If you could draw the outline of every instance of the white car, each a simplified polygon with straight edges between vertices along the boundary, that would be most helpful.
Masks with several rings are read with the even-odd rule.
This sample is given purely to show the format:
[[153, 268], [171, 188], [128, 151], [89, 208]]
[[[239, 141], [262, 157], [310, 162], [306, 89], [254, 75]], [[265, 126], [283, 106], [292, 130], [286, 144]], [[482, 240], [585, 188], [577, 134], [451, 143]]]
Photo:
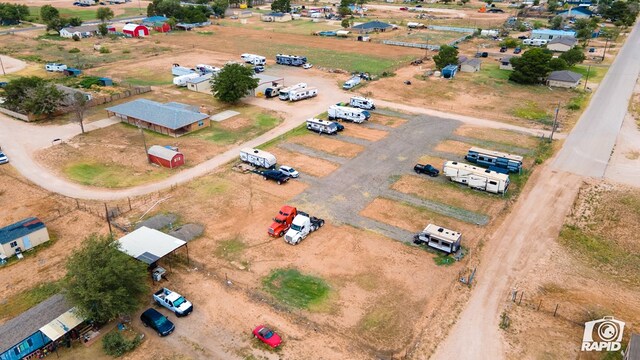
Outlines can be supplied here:
[[309, 69], [313, 67], [313, 65], [309, 63], [305, 63], [303, 66], [304, 69]]
[[299, 177], [299, 173], [294, 168], [287, 166], [280, 166], [279, 169], [280, 172], [289, 176], [293, 178], [297, 178]]
[[[9, 162], [9, 160], [7, 156], [2, 152], [0, 150], [0, 164], [5, 164]], [[296, 178], [297, 176], [297, 171], [296, 173]]]

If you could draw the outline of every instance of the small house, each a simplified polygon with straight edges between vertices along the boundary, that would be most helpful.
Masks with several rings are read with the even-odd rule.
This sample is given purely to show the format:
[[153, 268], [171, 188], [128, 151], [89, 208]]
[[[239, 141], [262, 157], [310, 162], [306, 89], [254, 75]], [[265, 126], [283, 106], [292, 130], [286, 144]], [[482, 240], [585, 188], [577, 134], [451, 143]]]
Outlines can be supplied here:
[[211, 93], [211, 86], [210, 81], [213, 73], [208, 73], [201, 76], [191, 79], [187, 80], [186, 84], [188, 89], [192, 91], [200, 92], [205, 93]]
[[472, 58], [472, 59], [467, 60], [460, 65], [460, 71], [465, 72], [476, 72], [480, 71], [481, 67], [481, 60], [476, 58]]
[[83, 26], [71, 27], [65, 27], [59, 31], [60, 36], [64, 38], [71, 38], [75, 35], [80, 38], [92, 37], [98, 33], [98, 25], [81, 25]]
[[149, 36], [149, 29], [145, 26], [133, 23], [129, 23], [124, 25], [122, 32], [126, 35], [130, 36], [131, 37], [142, 37]]
[[261, 20], [265, 22], [287, 22], [292, 20], [292, 17], [290, 13], [273, 12], [261, 15]]
[[157, 164], [163, 167], [170, 168], [175, 168], [184, 165], [185, 159], [183, 154], [179, 152], [169, 148], [156, 145], [152, 145], [147, 151], [149, 160], [152, 163]]
[[441, 73], [444, 78], [453, 78], [457, 72], [458, 68], [458, 65], [451, 64], [446, 66], [442, 69]]
[[0, 229], [0, 257], [5, 259], [15, 255], [17, 248], [20, 251], [25, 251], [48, 241], [49, 241], [49, 234], [47, 229], [42, 221], [35, 217], [31, 217], [5, 227]]
[[572, 49], [577, 43], [577, 38], [566, 38], [562, 37], [553, 39], [547, 43], [547, 49], [556, 52], [566, 52]]
[[502, 70], [513, 70], [513, 67], [510, 60], [516, 56], [506, 55], [500, 59], [500, 63], [499, 68]]
[[68, 68], [64, 70], [63, 71], [64, 75], [68, 76], [75, 77], [79, 76], [81, 74], [81, 70], [80, 69], [72, 68]]
[[573, 88], [577, 87], [579, 85], [582, 75], [571, 71], [565, 70], [560, 71], [554, 71], [548, 76], [547, 81], [547, 85], [552, 87]]
[[591, 11], [586, 7], [579, 6], [558, 12], [557, 15], [560, 16], [565, 19], [587, 19], [593, 16], [593, 12]]
[[137, 99], [132, 101], [107, 108], [107, 113], [109, 117], [118, 117], [121, 121], [153, 131], [171, 136], [176, 137], [210, 126], [210, 120], [208, 115], [200, 112], [198, 108], [190, 105], [174, 102], [169, 102], [164, 104], [146, 99]]
[[359, 24], [352, 27], [352, 30], [360, 33], [379, 32], [383, 32], [394, 27], [390, 24], [379, 21], [371, 21], [365, 23]]
[[531, 31], [531, 35], [530, 39], [552, 40], [552, 39], [564, 37], [571, 37], [575, 38], [577, 32], [573, 31], [558, 30], [542, 29], [535, 29]]

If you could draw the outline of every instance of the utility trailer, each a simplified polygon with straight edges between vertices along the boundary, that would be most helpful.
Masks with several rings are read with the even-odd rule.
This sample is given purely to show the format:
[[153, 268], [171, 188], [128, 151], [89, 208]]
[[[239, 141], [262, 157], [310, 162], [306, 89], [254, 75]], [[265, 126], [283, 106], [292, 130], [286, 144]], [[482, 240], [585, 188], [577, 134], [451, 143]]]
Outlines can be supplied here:
[[443, 167], [443, 173], [452, 181], [467, 185], [471, 188], [486, 191], [491, 193], [502, 194], [506, 193], [510, 182], [508, 175], [499, 173], [494, 171], [455, 161], [446, 161]]

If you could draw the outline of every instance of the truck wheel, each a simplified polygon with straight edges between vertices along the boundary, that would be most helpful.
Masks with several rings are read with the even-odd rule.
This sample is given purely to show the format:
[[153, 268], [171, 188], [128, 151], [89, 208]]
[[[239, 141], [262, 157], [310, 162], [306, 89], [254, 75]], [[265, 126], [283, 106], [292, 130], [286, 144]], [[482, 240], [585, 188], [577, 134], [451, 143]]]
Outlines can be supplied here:
[[268, 180], [268, 179], [265, 175], [264, 178], [263, 176], [264, 180]]
[[282, 183], [279, 179], [277, 182], [278, 185], [281, 185]]
[[322, 227], [324, 224], [324, 220], [321, 220], [319, 224], [319, 227]]
[[317, 230], [317, 229], [315, 225], [312, 225], [310, 229], [311, 232], [313, 232]]

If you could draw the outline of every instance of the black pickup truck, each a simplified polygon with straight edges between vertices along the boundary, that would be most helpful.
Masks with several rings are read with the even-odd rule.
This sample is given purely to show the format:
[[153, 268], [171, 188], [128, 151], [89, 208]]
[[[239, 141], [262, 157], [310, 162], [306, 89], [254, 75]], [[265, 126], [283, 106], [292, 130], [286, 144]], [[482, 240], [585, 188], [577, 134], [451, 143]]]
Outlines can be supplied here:
[[265, 171], [253, 171], [253, 172], [262, 176], [266, 180], [271, 180], [276, 181], [279, 186], [283, 183], [287, 182], [290, 178], [289, 176], [283, 173], [278, 170], [267, 170]]
[[428, 175], [432, 177], [437, 177], [439, 174], [439, 170], [429, 164], [424, 165], [422, 164], [416, 164], [414, 167], [414, 171], [419, 174], [422, 173]]

